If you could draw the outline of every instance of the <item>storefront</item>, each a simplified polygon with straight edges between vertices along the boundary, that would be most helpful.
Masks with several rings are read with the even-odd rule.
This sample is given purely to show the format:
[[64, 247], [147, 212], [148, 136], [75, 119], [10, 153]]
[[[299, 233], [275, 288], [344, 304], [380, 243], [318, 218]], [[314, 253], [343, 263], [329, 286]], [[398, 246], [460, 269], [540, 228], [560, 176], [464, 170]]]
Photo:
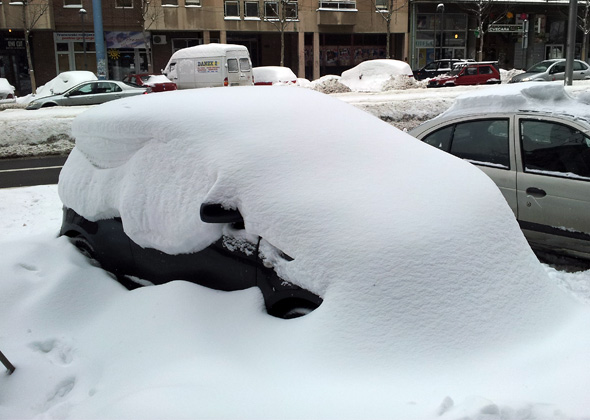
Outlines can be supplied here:
[[107, 50], [108, 70], [108, 78], [115, 80], [121, 80], [131, 73], [148, 73], [148, 61], [146, 43], [150, 43], [150, 33], [136, 32], [127, 32], [111, 31], [105, 33], [105, 37]]
[[13, 32], [3, 31], [0, 37], [0, 77], [5, 78], [16, 88], [17, 95], [24, 95], [31, 92], [31, 85], [29, 76], [25, 44], [24, 38], [17, 35]]
[[414, 34], [412, 38], [414, 41], [412, 59], [411, 65], [413, 69], [419, 68], [436, 59], [452, 59], [450, 58], [462, 59], [467, 57], [468, 16], [464, 13], [446, 13], [420, 13], [416, 16]]
[[96, 73], [96, 57], [94, 33], [54, 33], [54, 38], [56, 57], [56, 74], [67, 71], [80, 70], [87, 70]]

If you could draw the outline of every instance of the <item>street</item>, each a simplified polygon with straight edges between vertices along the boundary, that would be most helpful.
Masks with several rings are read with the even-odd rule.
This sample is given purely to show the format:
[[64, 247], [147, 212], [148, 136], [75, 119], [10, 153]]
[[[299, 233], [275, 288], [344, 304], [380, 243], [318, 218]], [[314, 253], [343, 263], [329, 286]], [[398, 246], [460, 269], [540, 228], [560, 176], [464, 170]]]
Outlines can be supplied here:
[[68, 156], [52, 156], [29, 158], [5, 159], [0, 159], [0, 188], [7, 188], [40, 185], [57, 184], [59, 173], [67, 157]]

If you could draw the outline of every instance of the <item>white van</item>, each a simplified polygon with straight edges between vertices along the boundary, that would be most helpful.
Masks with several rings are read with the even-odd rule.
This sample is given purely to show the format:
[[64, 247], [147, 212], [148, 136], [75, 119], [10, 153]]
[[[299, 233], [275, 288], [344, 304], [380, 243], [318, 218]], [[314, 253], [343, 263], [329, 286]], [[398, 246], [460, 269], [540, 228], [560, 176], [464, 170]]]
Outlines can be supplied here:
[[248, 49], [244, 46], [229, 44], [205, 44], [177, 50], [172, 56], [162, 73], [177, 84], [178, 89], [184, 89], [208, 87], [253, 85], [252, 67]]

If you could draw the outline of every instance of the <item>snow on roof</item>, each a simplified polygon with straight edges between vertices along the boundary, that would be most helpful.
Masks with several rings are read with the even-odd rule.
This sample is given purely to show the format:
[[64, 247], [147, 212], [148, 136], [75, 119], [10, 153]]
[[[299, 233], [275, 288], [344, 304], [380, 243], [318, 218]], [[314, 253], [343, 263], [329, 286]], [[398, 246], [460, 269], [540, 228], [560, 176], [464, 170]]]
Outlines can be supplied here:
[[523, 82], [518, 83], [498, 85], [481, 90], [475, 90], [457, 97], [454, 104], [445, 112], [439, 116], [439, 118], [477, 113], [502, 112], [513, 112], [525, 110], [567, 114], [584, 118], [590, 118], [590, 96], [582, 94], [575, 98], [566, 92], [563, 82]]
[[224, 226], [205, 224], [198, 218], [201, 202], [216, 202], [239, 210], [244, 217], [246, 233], [262, 237], [262, 253], [278, 248], [295, 260], [272, 261], [277, 272], [287, 280], [320, 294], [325, 302], [309, 316], [314, 327], [306, 333], [301, 345], [331, 346], [355, 357], [361, 352], [378, 365], [373, 355], [385, 364], [425, 368], [419, 360], [471, 359], [500, 347], [508, 354], [513, 347], [544, 342], [572, 316], [573, 306], [550, 282], [525, 240], [504, 198], [490, 179], [472, 165], [429, 146], [366, 113], [329, 96], [304, 89], [239, 87], [186, 90], [127, 98], [100, 105], [80, 115], [72, 124], [77, 143], [60, 174], [59, 193], [64, 204], [91, 220], [121, 216], [126, 233], [141, 246], [157, 248], [170, 253], [198, 251], [220, 237]]
[[3, 78], [0, 78], [0, 92], [9, 93], [14, 94], [14, 87], [9, 83], [7, 79]]
[[67, 71], [59, 74], [44, 85], [38, 88], [35, 95], [35, 100], [41, 97], [50, 96], [54, 94], [60, 94], [82, 82], [94, 80], [98, 80], [97, 76], [93, 73], [89, 71]]
[[297, 77], [290, 68], [286, 67], [276, 66], [264, 66], [260, 67], [256, 67], [252, 68], [255, 83], [294, 82], [297, 78]]
[[398, 76], [414, 76], [409, 64], [403, 61], [388, 59], [377, 59], [375, 60], [367, 60], [350, 69], [343, 72], [340, 81], [351, 89], [358, 91], [381, 91], [383, 84], [393, 77]]
[[245, 46], [232, 44], [219, 44], [214, 43], [210, 44], [205, 44], [184, 48], [177, 51], [172, 55], [171, 59], [190, 58], [200, 58], [222, 56], [229, 51], [243, 51], [248, 52], [248, 50]]

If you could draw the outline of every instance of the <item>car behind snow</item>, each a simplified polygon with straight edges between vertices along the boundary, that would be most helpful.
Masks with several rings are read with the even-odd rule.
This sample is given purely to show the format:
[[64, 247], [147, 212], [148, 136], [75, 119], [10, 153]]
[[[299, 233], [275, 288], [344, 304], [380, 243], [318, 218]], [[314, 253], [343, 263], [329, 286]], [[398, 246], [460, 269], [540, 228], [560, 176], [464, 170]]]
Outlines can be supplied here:
[[130, 84], [134, 86], [139, 87], [149, 88], [151, 92], [161, 92], [166, 91], [177, 90], [177, 85], [173, 82], [169, 80], [166, 76], [162, 75], [152, 75], [145, 73], [141, 74], [130, 74], [123, 79], [123, 82]]
[[[549, 81], [564, 80], [565, 76], [566, 59], [551, 59], [537, 63], [531, 67], [526, 72], [513, 76], [508, 83], [524, 82], [531, 81]], [[590, 66], [582, 60], [573, 60], [573, 80], [581, 80], [590, 79]]]
[[32, 101], [27, 105], [26, 109], [33, 110], [45, 107], [60, 106], [94, 105], [130, 96], [141, 95], [149, 92], [145, 88], [135, 87], [120, 81], [108, 80], [95, 80], [81, 83], [64, 92], [65, 93], [42, 97]]
[[0, 78], [0, 103], [7, 103], [14, 102], [15, 98], [14, 94], [15, 88], [9, 83], [7, 79], [3, 78]]
[[[521, 89], [514, 85], [480, 91], [458, 98], [455, 106], [440, 116], [410, 131], [412, 135], [435, 147], [473, 163], [490, 177], [497, 185], [515, 214], [524, 233], [533, 248], [543, 251], [590, 259], [590, 126], [588, 105], [567, 96], [561, 84], [537, 86], [525, 82]], [[498, 98], [502, 98], [501, 107], [493, 107]]]
[[451, 86], [468, 85], [497, 84], [501, 83], [501, 78], [498, 67], [497, 62], [466, 62], [464, 63], [456, 64], [452, 71], [447, 74], [439, 76], [429, 80], [427, 87], [436, 87]]
[[252, 68], [252, 72], [254, 81], [254, 85], [260, 86], [261, 85], [286, 84], [290, 84], [294, 85], [297, 81], [297, 77], [290, 68], [278, 66], [263, 66], [261, 67], [256, 67]]

